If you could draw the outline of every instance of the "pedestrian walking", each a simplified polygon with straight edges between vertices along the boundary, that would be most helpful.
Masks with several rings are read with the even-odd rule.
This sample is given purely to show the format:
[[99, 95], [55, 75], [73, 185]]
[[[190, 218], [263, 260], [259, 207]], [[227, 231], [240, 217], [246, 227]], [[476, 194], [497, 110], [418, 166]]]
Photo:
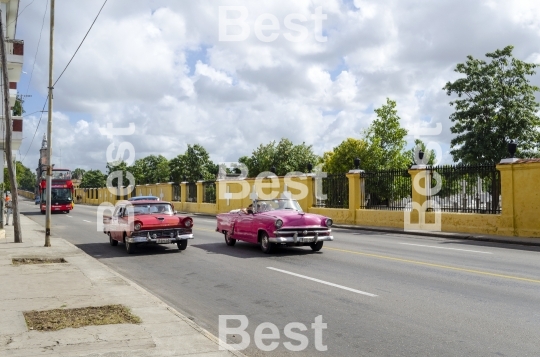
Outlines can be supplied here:
[[10, 215], [11, 217], [12, 211], [12, 201], [9, 195], [7, 193], [6, 195], [5, 202], [6, 222], [5, 226], [9, 225]]

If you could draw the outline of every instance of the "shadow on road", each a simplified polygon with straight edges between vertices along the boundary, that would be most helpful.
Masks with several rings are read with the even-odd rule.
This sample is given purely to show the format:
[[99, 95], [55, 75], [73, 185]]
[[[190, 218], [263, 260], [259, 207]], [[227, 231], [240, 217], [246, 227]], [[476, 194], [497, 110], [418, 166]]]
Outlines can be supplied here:
[[137, 245], [134, 254], [128, 254], [124, 244], [120, 243], [116, 246], [111, 246], [108, 241], [101, 243], [92, 243], [74, 244], [86, 253], [98, 259], [114, 258], [123, 257], [127, 258], [131, 257], [156, 255], [171, 254], [179, 254], [182, 252], [177, 248], [176, 244], [164, 245]]
[[321, 252], [313, 252], [309, 246], [305, 247], [285, 247], [277, 246], [271, 254], [266, 254], [262, 252], [259, 245], [255, 244], [237, 241], [236, 246], [228, 246], [224, 243], [217, 243], [195, 244], [192, 247], [198, 248], [212, 254], [220, 254], [238, 258], [274, 258], [309, 255], [322, 254], [323, 248]]
[[[24, 215], [31, 216], [37, 215], [37, 216], [41, 215], [45, 216], [45, 214], [43, 214], [39, 211], [22, 211], [19, 213]], [[53, 215], [59, 214], [63, 214], [65, 213], [59, 212], [52, 212]]]

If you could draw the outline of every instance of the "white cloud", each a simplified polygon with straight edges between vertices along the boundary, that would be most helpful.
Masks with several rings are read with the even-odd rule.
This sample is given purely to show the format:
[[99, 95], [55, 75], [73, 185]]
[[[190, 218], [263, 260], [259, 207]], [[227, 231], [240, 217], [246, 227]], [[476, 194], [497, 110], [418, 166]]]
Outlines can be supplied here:
[[[457, 78], [452, 69], [469, 54], [478, 57], [508, 45], [514, 45], [516, 57], [539, 63], [540, 12], [536, 1], [405, 1], [387, 0], [374, 2], [361, 0], [302, 1], [226, 1], [118, 0], [107, 4], [79, 52], [55, 88], [54, 107], [54, 144], [62, 153], [62, 164], [68, 167], [105, 168], [105, 150], [111, 141], [99, 134], [98, 128], [110, 122], [119, 127], [134, 122], [138, 132], [130, 137], [114, 138], [133, 142], [138, 158], [155, 153], [171, 158], [185, 151], [187, 144], [201, 143], [215, 160], [232, 161], [250, 152], [260, 144], [286, 137], [297, 143], [312, 144], [319, 155], [335, 146], [348, 137], [358, 137], [374, 118], [373, 109], [385, 103], [387, 97], [396, 100], [403, 125], [409, 129], [443, 123], [443, 133], [435, 138], [447, 150], [451, 139], [449, 98], [442, 89], [445, 83]], [[55, 79], [68, 62], [101, 5], [91, 0], [77, 0], [56, 8]], [[20, 16], [17, 37], [25, 41], [25, 67], [19, 91], [25, 93], [34, 60], [43, 17], [44, 5], [36, 1]], [[248, 7], [251, 36], [244, 42], [219, 42], [219, 5], [238, 5]], [[30, 85], [30, 97], [25, 104], [27, 113], [41, 110], [46, 95], [48, 59], [48, 34], [46, 21]], [[34, 169], [46, 121], [45, 114], [31, 148], [30, 143], [38, 121], [36, 115], [26, 118], [22, 154], [29, 150], [25, 164]], [[275, 15], [280, 23], [279, 38], [267, 44], [258, 40], [253, 31], [256, 18], [265, 12]], [[304, 42], [295, 43], [285, 40], [284, 18], [291, 13], [301, 14], [310, 20], [304, 23], [309, 34]], [[316, 42], [315, 25], [310, 16], [319, 5], [328, 16], [324, 24], [325, 43]], [[539, 86], [540, 76], [536, 75], [531, 81]], [[22, 8], [32, 0], [21, 0]]]

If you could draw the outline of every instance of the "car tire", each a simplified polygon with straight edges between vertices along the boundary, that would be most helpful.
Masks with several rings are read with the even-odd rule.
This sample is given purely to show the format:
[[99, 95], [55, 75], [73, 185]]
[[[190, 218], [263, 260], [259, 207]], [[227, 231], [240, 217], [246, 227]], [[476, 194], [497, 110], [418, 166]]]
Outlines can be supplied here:
[[183, 240], [179, 241], [181, 242], [177, 242], [178, 249], [181, 250], [185, 250], [187, 247], [188, 243], [187, 239]]
[[112, 238], [112, 236], [110, 232], [108, 232], [109, 240], [111, 246], [116, 246], [118, 245], [118, 241]]
[[127, 253], [129, 254], [133, 254], [135, 250], [135, 244], [133, 243], [129, 243], [127, 240], [126, 234], [124, 232], [124, 242], [126, 249]]
[[310, 246], [313, 251], [317, 252], [321, 250], [323, 246], [324, 241], [320, 241], [316, 243], [312, 243]]
[[46, 213], [45, 210], [41, 210], [41, 214], [45, 214]]
[[230, 233], [226, 231], [224, 233], [225, 238], [225, 242], [227, 246], [234, 246], [236, 243], [236, 239], [231, 238]]
[[263, 233], [262, 232], [260, 241], [261, 249], [265, 254], [271, 254], [274, 249], [274, 244], [270, 242], [269, 243], [269, 238], [267, 233]]

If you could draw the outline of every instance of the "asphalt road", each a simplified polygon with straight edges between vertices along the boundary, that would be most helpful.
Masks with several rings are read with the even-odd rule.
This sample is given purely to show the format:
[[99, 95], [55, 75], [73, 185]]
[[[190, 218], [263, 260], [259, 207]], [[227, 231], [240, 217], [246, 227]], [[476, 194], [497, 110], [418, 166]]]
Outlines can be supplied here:
[[[128, 256], [122, 244], [112, 247], [103, 233], [96, 231], [96, 207], [77, 205], [70, 214], [53, 214], [52, 234], [66, 239], [107, 265], [146, 288], [217, 336], [219, 315], [245, 315], [249, 323], [247, 328], [251, 341], [244, 353], [250, 356], [465, 356], [540, 356], [540, 247], [453, 240], [371, 232], [334, 229], [335, 242], [326, 243], [321, 252], [314, 253], [308, 248], [281, 248], [273, 255], [263, 255], [258, 246], [240, 242], [233, 247], [226, 246], [222, 235], [215, 232], [215, 218], [195, 217], [195, 238], [183, 253], [174, 245], [139, 248], [136, 254]], [[267, 345], [276, 340], [280, 345], [272, 352], [260, 351], [255, 342], [255, 329], [264, 322], [276, 324], [280, 339], [262, 341]], [[285, 325], [295, 322], [305, 324], [307, 331], [291, 330], [302, 334], [309, 343], [304, 351], [291, 352], [284, 344], [299, 345], [298, 341], [285, 336]], [[33, 202], [22, 202], [22, 212], [38, 223], [44, 224], [44, 217]], [[318, 346], [312, 326], [317, 316], [322, 316], [322, 322], [327, 324]], [[228, 343], [238, 343], [242, 341], [239, 335], [228, 337]], [[240, 321], [230, 321], [228, 326], [238, 326]]]

